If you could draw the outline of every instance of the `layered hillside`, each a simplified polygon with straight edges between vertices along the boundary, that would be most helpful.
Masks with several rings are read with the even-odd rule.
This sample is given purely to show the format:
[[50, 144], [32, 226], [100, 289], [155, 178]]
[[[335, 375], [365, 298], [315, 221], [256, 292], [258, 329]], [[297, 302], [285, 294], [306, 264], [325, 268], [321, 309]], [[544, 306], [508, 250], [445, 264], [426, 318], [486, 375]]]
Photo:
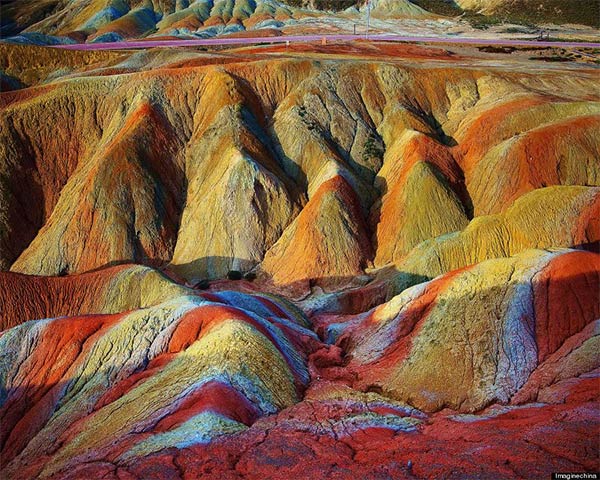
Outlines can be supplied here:
[[[46, 321], [29, 322], [8, 331], [0, 337], [0, 348], [8, 362], [3, 364], [2, 377], [6, 389], [2, 401], [2, 469], [7, 478], [46, 478], [66, 467], [94, 459], [85, 451], [93, 446], [96, 458], [119, 457], [124, 461], [168, 448], [208, 442], [214, 437], [242, 431], [261, 416], [274, 413], [297, 402], [307, 383], [306, 355], [310, 350], [310, 340], [302, 351], [289, 335], [303, 333], [304, 326], [294, 323], [294, 317], [285, 314], [281, 305], [262, 302], [260, 297], [231, 297], [236, 307], [231, 306], [225, 292], [208, 300], [198, 297], [182, 297], [130, 313], [73, 317]], [[20, 384], [21, 377], [28, 378], [28, 384]], [[41, 362], [44, 366], [41, 370], [35, 366]]]
[[214, 52], [150, 49], [127, 53], [71, 52], [19, 46], [0, 46], [2, 68], [12, 84], [0, 94], [0, 477], [12, 479], [333, 478], [549, 478], [553, 471], [594, 471], [598, 464], [600, 355], [600, 97], [595, 69], [573, 64], [541, 66], [532, 72], [530, 61], [472, 57], [438, 48], [358, 43], [321, 46], [247, 48]]
[[[560, 379], [563, 369], [570, 371], [566, 376], [576, 376], [594, 370], [598, 365], [596, 321], [600, 315], [600, 256], [589, 252], [527, 250], [512, 258], [489, 260], [439, 277], [406, 290], [388, 302], [347, 322], [344, 330], [336, 329], [335, 334], [348, 351], [348, 369], [355, 372], [359, 390], [374, 389], [389, 397], [407, 402], [425, 411], [436, 411], [445, 407], [463, 411], [477, 411], [492, 403], [510, 401], [529, 378], [534, 385], [528, 393], [530, 401], [544, 395], [544, 389]], [[535, 382], [530, 375], [553, 354], [553, 374]], [[570, 337], [572, 346], [557, 354], [558, 350]]]
[[[188, 1], [164, 0], [151, 2], [138, 0], [47, 0], [43, 2], [28, 0], [22, 2], [10, 1], [4, 3], [0, 33], [19, 43], [37, 43], [48, 44], [80, 42], [112, 42], [158, 36], [201, 38], [251, 31], [258, 35], [274, 35], [288, 28], [293, 28], [304, 20], [316, 19], [334, 28], [337, 20], [347, 21], [350, 29], [352, 23], [360, 20], [361, 16], [356, 8], [345, 12], [340, 19], [330, 10], [341, 10], [348, 7], [362, 7], [356, 2], [345, 3], [321, 1], [311, 2], [294, 1], [282, 2], [276, 0]], [[431, 18], [435, 16], [408, 0], [374, 0], [372, 7], [374, 16], [389, 18]], [[310, 24], [306, 24], [306, 31], [312, 30]]]
[[[371, 0], [369, 7], [361, 0], [117, 0], [3, 0], [0, 21], [0, 36], [12, 43], [44, 45], [120, 42], [137, 39], [203, 39], [217, 37], [260, 37], [287, 34], [294, 35], [367, 32], [366, 18], [368, 9], [371, 17], [370, 31], [380, 33], [445, 37], [450, 33], [454, 35], [481, 36], [479, 30], [504, 23], [516, 23], [530, 26], [553, 24], [559, 26], [556, 37], [575, 34], [581, 39], [582, 28], [571, 29], [573, 24], [590, 27], [584, 36], [595, 35], [600, 27], [600, 7], [596, 1], [555, 0]], [[510, 37], [511, 30], [495, 29], [495, 36]], [[519, 33], [534, 33], [528, 28], [511, 27]]]
[[[167, 266], [191, 283], [224, 277], [231, 270], [248, 271], [254, 268], [280, 286], [304, 282], [332, 285], [365, 272], [366, 267], [394, 265], [401, 273], [430, 277], [486, 259], [513, 255], [527, 248], [571, 247], [594, 248], [599, 239], [598, 210], [600, 109], [593, 74], [549, 71], [537, 74], [440, 67], [423, 69], [420, 64], [321, 62], [302, 59], [275, 59], [202, 66], [204, 55], [189, 53], [177, 61], [159, 51], [87, 66], [81, 76], [72, 73], [51, 82], [2, 94], [0, 159], [2, 208], [0, 264], [4, 270], [37, 275], [75, 274], [119, 263], [137, 262], [153, 266]], [[138, 71], [141, 60], [155, 66], [151, 71]], [[312, 251], [313, 264], [304, 260], [305, 251]]]
[[[0, 373], [5, 389], [0, 399], [2, 474], [7, 478], [170, 478], [235, 476], [241, 478], [289, 475], [298, 478], [326, 478], [332, 470], [341, 478], [388, 476], [396, 478], [436, 478], [452, 474], [460, 477], [535, 478], [547, 476], [553, 469], [592, 470], [597, 463], [595, 435], [600, 427], [597, 419], [600, 258], [597, 254], [573, 250], [528, 250], [512, 258], [490, 260], [407, 290], [390, 301], [358, 316], [314, 319], [327, 333], [327, 344], [310, 330], [310, 320], [282, 298], [223, 290], [203, 293], [170, 291], [172, 298], [130, 312], [89, 315], [103, 308], [98, 305], [73, 306], [69, 317], [29, 321], [1, 333], [0, 345], [3, 356]], [[138, 280], [114, 269], [103, 272], [105, 282], [120, 281], [134, 295]], [[486, 449], [488, 455], [472, 460], [472, 448]], [[83, 288], [71, 287], [75, 298], [90, 294]], [[69, 300], [50, 298], [56, 308]], [[15, 303], [14, 292], [4, 297]]]
[[187, 1], [165, 0], [148, 2], [140, 0], [49, 0], [42, 2], [27, 0], [23, 2], [8, 2], [4, 7], [3, 30], [8, 34], [33, 32], [41, 34], [90, 41], [112, 41], [130, 38], [138, 38], [157, 33], [184, 31], [195, 31], [201, 27], [215, 27], [222, 31], [234, 32], [243, 29], [243, 24], [253, 25], [259, 22], [289, 20], [294, 13], [294, 9], [273, 0], [251, 2], [243, 0], [210, 2], [206, 1]]

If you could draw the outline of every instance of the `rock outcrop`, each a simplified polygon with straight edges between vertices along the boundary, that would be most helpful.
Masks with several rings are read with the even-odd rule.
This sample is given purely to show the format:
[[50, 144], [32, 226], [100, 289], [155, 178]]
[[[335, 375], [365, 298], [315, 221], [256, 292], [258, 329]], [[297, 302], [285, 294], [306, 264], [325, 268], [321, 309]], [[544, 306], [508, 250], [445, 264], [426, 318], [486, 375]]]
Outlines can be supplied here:
[[80, 463], [110, 458], [125, 462], [168, 448], [206, 443], [218, 436], [242, 431], [261, 416], [272, 414], [297, 402], [309, 380], [306, 361], [314, 335], [291, 314], [286, 314], [286, 306], [261, 297], [245, 298], [239, 294], [224, 292], [206, 297], [185, 296], [129, 313], [81, 316], [29, 322], [4, 332], [0, 338], [3, 361], [0, 373], [3, 389], [0, 417], [2, 421], [2, 473], [9, 478], [47, 478], [58, 472], [67, 470]]
[[292, 290], [310, 290], [310, 286], [317, 285], [328, 287], [339, 287], [350, 282], [364, 271], [372, 254], [368, 232], [356, 194], [346, 180], [341, 176], [337, 176], [322, 184], [299, 215], [267, 253], [261, 265], [261, 272], [277, 286], [288, 286]]
[[192, 292], [191, 290], [174, 283], [157, 271], [140, 265], [123, 265], [83, 274], [58, 277], [33, 276], [9, 272], [0, 272], [0, 294], [3, 304], [0, 314], [0, 329], [4, 330], [28, 321], [38, 319], [87, 315], [116, 313], [148, 307]]
[[[155, 267], [167, 265], [192, 283], [207, 278], [222, 278], [231, 270], [247, 272], [265, 261], [261, 269], [277, 276], [276, 284], [362, 274], [365, 267], [394, 265], [399, 271], [428, 278], [485, 259], [511, 255], [527, 248], [574, 247], [591, 249], [598, 240], [596, 187], [598, 183], [598, 106], [593, 79], [586, 71], [576, 75], [569, 72], [540, 73], [537, 78], [521, 74], [446, 67], [424, 69], [419, 59], [405, 66], [382, 62], [356, 64], [335, 59], [327, 63], [301, 59], [258, 60], [241, 56], [233, 63], [207, 64], [204, 54], [177, 53], [175, 57], [152, 51], [90, 63], [80, 72], [39, 85], [2, 94], [0, 165], [3, 180], [0, 186], [0, 267], [36, 276], [79, 273], [120, 263], [136, 262]], [[293, 257], [304, 248], [321, 244], [323, 221], [329, 230], [344, 235], [319, 249], [322, 260], [301, 267]], [[18, 62], [13, 61], [13, 73], [18, 76]], [[153, 71], [139, 71], [151, 64]]]
[[[548, 478], [555, 471], [594, 471], [598, 464], [600, 288], [600, 106], [596, 71], [552, 64], [530, 75], [522, 62], [491, 65], [463, 56], [459, 67], [448, 52], [421, 46], [355, 45], [276, 47], [213, 52], [151, 49], [102, 55], [0, 46], [0, 61], [10, 88], [0, 96], [0, 478], [18, 479], [331, 478]], [[185, 25], [246, 21], [270, 5], [217, 2], [208, 9], [198, 2], [113, 2], [111, 7], [129, 6], [119, 18], [97, 18], [90, 34], [152, 26], [147, 9], [165, 12], [156, 24]], [[46, 2], [66, 30], [91, 12], [60, 16], [61, 3]]]
[[402, 257], [418, 244], [425, 240], [450, 232], [461, 230], [468, 224], [466, 193], [464, 186], [463, 174], [447, 148], [424, 134], [407, 129], [388, 149], [382, 168], [378, 172], [376, 182], [383, 194], [379, 205], [373, 207], [372, 222], [377, 228], [376, 235], [377, 255], [375, 259], [375, 265], [384, 265]]
[[416, 247], [397, 263], [398, 273], [393, 283], [393, 292], [399, 292], [411, 285], [427, 279], [431, 279], [444, 273], [481, 262], [488, 259], [511, 256], [530, 248], [569, 247], [586, 247], [597, 252], [598, 248], [600, 208], [600, 189], [589, 187], [550, 187], [533, 191], [520, 198], [504, 212], [496, 215], [483, 216], [474, 218], [464, 230], [424, 241]]
[[[534, 380], [544, 374], [531, 375], [536, 370], [553, 372], [552, 377], [544, 379], [550, 384], [563, 378], [590, 372], [598, 366], [598, 355], [591, 353], [597, 333], [592, 323], [600, 316], [600, 255], [567, 250], [551, 252], [531, 250], [511, 258], [490, 260], [448, 274], [408, 289], [388, 302], [349, 321], [341, 331], [337, 325], [338, 342], [347, 349], [349, 361], [348, 368], [357, 375], [354, 385], [361, 389], [374, 389], [390, 397], [407, 402], [426, 411], [434, 411], [447, 407], [461, 411], [477, 411], [492, 403], [508, 403], [519, 391], [527, 383], [545, 387]], [[543, 364], [566, 342], [584, 350], [578, 353], [565, 349], [561, 356], [572, 355], [560, 363], [553, 357], [551, 367]], [[581, 355], [577, 368], [570, 366]]]

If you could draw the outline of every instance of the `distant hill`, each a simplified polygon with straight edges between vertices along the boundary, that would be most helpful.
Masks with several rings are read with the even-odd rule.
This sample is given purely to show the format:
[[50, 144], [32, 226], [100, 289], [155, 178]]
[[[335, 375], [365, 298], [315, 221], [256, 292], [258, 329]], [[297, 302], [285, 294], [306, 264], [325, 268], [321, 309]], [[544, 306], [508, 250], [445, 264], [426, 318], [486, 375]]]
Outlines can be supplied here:
[[[453, 16], [466, 15], [467, 19], [476, 19], [481, 15], [488, 17], [496, 21], [512, 21], [534, 23], [549, 23], [562, 24], [571, 23], [589, 25], [600, 29], [600, 2], [595, 0], [387, 0], [386, 4], [397, 4], [396, 8], [389, 10], [405, 13], [411, 9], [405, 3], [411, 3], [430, 13], [447, 16]], [[343, 10], [350, 7], [359, 7], [364, 4], [366, 0], [284, 0], [287, 4], [321, 10]], [[374, 5], [378, 1], [373, 0]]]
[[[0, 18], [0, 36], [6, 37], [24, 34], [16, 40], [25, 43], [55, 43], [67, 41], [103, 42], [146, 37], [150, 35], [187, 36], [193, 35], [208, 36], [232, 34], [240, 31], [267, 28], [280, 29], [301, 19], [324, 11], [365, 10], [365, 1], [347, 0], [160, 0], [0, 0], [2, 11]], [[455, 17], [462, 15], [466, 19], [484, 25], [506, 21], [530, 23], [577, 23], [600, 27], [600, 2], [572, 0], [372, 0], [372, 11], [375, 16], [422, 18], [431, 14]]]
[[[456, 0], [457, 5], [465, 10], [475, 11], [488, 15], [493, 15], [501, 19], [521, 20], [536, 23], [547, 23], [566, 24], [571, 23], [588, 25], [600, 28], [600, 2], [596, 0]], [[417, 3], [424, 3], [432, 0], [413, 0]], [[441, 2], [433, 0], [432, 4]]]
[[448, 16], [456, 16], [464, 13], [463, 9], [462, 9], [456, 4], [454, 0], [411, 0], [411, 2], [428, 11], [432, 13]]
[[137, 38], [170, 30], [189, 32], [194, 32], [201, 27], [215, 27], [220, 31], [230, 27], [226, 32], [244, 29], [247, 25], [254, 26], [257, 22], [273, 20], [282, 21], [289, 20], [294, 14], [294, 8], [274, 0], [233, 0], [223, 1], [157, 0], [152, 2], [143, 0], [39, 0], [3, 1], [1, 30], [4, 36], [14, 35], [23, 31], [41, 33], [47, 35], [69, 36], [90, 40], [109, 35], [125, 38]]

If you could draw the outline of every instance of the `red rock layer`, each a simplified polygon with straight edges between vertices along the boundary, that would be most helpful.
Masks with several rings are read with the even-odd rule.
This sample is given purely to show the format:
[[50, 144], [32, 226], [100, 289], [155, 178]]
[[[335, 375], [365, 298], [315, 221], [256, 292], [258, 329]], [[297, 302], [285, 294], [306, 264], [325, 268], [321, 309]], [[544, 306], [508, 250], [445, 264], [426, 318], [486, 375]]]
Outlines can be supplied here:
[[286, 230], [281, 238], [266, 255], [261, 268], [272, 280], [275, 285], [296, 287], [302, 289], [303, 284], [333, 285], [347, 283], [363, 271], [372, 255], [368, 232], [357, 196], [347, 180], [338, 175], [322, 184], [290, 227]]
[[573, 252], [558, 257], [554, 260], [536, 276], [534, 287], [535, 323], [536, 343], [538, 347], [538, 361], [541, 363], [561, 346], [567, 338], [582, 330], [590, 321], [600, 318], [600, 255], [595, 255], [584, 252]]
[[2, 464], [4, 465], [26, 446], [53, 414], [58, 401], [65, 393], [64, 377], [70, 369], [80, 361], [82, 355], [88, 353], [94, 341], [104, 334], [106, 330], [121, 319], [119, 314], [87, 317], [73, 317], [56, 320], [37, 343], [34, 350], [21, 366], [23, 372], [27, 372], [19, 386], [10, 392], [0, 408], [0, 450], [2, 454]]
[[0, 330], [5, 330], [29, 320], [101, 313], [113, 313], [145, 307], [179, 294], [186, 294], [186, 289], [171, 282], [156, 271], [146, 267], [125, 264], [88, 273], [58, 277], [33, 276], [9, 272], [0, 272], [0, 297], [2, 301], [2, 308], [0, 312]]
[[32, 276], [9, 272], [0, 272], [0, 297], [4, 301], [0, 315], [0, 330], [5, 330], [29, 320], [67, 316], [73, 316], [89, 313], [102, 313], [107, 306], [103, 303], [105, 290], [112, 276], [129, 267], [124, 265], [96, 272], [65, 277], [46, 277]]
[[564, 386], [566, 402], [555, 405], [533, 405], [517, 409], [491, 409], [479, 416], [461, 418], [445, 412], [435, 415], [414, 432], [395, 432], [389, 428], [372, 428], [348, 434], [319, 433], [317, 425], [327, 425], [330, 418], [343, 415], [353, 403], [340, 404], [309, 399], [278, 415], [257, 423], [246, 433], [214, 442], [210, 445], [162, 452], [132, 464], [97, 462], [79, 465], [71, 471], [53, 479], [102, 478], [113, 480], [154, 478], [158, 479], [199, 478], [210, 480], [230, 479], [289, 478], [304, 480], [331, 478], [373, 480], [383, 478], [405, 479], [476, 478], [492, 478], [502, 480], [521, 478], [546, 478], [556, 471], [594, 471], [598, 463], [596, 439], [600, 431], [595, 405], [599, 400], [599, 377], [578, 379], [576, 383]]

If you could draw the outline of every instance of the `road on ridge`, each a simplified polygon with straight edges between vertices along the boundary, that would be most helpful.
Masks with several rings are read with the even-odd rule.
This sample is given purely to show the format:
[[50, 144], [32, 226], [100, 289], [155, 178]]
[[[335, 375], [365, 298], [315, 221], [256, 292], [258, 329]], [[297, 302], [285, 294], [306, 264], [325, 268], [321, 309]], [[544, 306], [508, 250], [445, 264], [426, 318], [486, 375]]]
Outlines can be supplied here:
[[415, 42], [448, 44], [465, 44], [511, 46], [534, 46], [549, 47], [600, 48], [600, 43], [549, 41], [536, 41], [534, 37], [529, 40], [501, 39], [473, 38], [469, 37], [421, 36], [407, 36], [388, 34], [359, 35], [343, 34], [333, 34], [331, 35], [306, 35], [263, 37], [210, 38], [206, 39], [176, 40], [162, 39], [154, 40], [75, 44], [56, 45], [53, 47], [71, 50], [112, 50], [146, 48], [163, 47], [223, 46], [228, 45], [240, 45], [311, 42], [320, 42], [324, 38], [328, 41], [350, 41], [364, 39], [371, 41]]

